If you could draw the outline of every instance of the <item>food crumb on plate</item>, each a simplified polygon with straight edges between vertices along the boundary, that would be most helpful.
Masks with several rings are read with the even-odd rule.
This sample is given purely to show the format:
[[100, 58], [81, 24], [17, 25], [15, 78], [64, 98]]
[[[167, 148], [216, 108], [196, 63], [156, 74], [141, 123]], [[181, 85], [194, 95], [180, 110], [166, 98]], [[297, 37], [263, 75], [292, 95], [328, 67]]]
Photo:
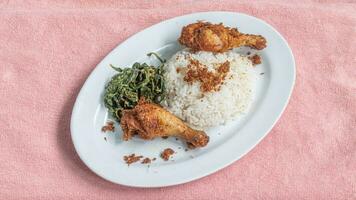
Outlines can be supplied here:
[[151, 159], [147, 157], [143, 159], [141, 163], [142, 164], [147, 164], [151, 163]]
[[171, 155], [175, 153], [174, 150], [171, 149], [171, 148], [167, 148], [160, 154], [162, 155], [160, 155], [163, 160], [168, 161]]
[[115, 130], [114, 123], [113, 121], [109, 121], [105, 123], [107, 124], [106, 125], [102, 127], [101, 131], [104, 132], [110, 131], [113, 132]]
[[258, 55], [256, 54], [252, 56], [247, 57], [252, 61], [253, 66], [254, 65], [261, 64], [262, 62], [261, 57]]
[[133, 152], [133, 154], [126, 156], [123, 157], [124, 161], [129, 165], [138, 161], [142, 158], [144, 157], [142, 156], [136, 156]]

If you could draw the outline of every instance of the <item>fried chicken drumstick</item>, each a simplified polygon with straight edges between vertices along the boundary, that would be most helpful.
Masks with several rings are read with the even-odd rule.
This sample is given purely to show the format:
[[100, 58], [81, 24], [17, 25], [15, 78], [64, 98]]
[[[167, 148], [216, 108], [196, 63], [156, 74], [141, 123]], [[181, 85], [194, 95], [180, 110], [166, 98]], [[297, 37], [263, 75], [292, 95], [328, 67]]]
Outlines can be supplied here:
[[131, 110], [124, 110], [122, 118], [120, 123], [123, 130], [123, 140], [128, 141], [133, 135], [137, 134], [143, 139], [147, 140], [152, 139], [156, 137], [173, 136], [181, 138], [187, 141], [188, 147], [194, 148], [197, 147], [202, 147], [206, 146], [209, 141], [209, 137], [207, 136], [205, 132], [192, 129], [188, 126], [181, 120], [163, 108], [153, 103], [146, 102], [144, 99], [140, 99], [139, 103]]
[[194, 51], [224, 52], [236, 47], [246, 46], [250, 47], [254, 49], [260, 50], [266, 47], [266, 39], [260, 35], [256, 35], [246, 34], [241, 33], [235, 28], [225, 27], [222, 23], [218, 24], [212, 24], [208, 22], [197, 22], [183, 27], [179, 41], [181, 44], [186, 46], [190, 48]]

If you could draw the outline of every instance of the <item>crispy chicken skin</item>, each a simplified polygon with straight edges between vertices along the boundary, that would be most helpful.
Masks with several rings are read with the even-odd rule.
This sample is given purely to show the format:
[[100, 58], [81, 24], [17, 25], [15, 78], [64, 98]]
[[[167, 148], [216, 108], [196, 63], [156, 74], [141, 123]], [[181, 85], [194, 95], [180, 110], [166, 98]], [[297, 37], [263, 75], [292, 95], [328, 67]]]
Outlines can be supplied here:
[[250, 47], [254, 49], [260, 50], [266, 47], [266, 39], [260, 35], [256, 35], [246, 34], [241, 33], [235, 28], [225, 27], [222, 23], [218, 24], [212, 24], [208, 22], [200, 22], [199, 22], [187, 25], [188, 26], [183, 27], [179, 41], [181, 44], [186, 46], [190, 48], [194, 51], [225, 52], [233, 48], [237, 47], [246, 46]]
[[121, 119], [121, 126], [123, 130], [123, 140], [128, 141], [133, 135], [137, 134], [143, 139], [149, 140], [156, 137], [173, 136], [185, 139], [189, 147], [193, 148], [198, 147], [202, 147], [206, 146], [209, 141], [209, 137], [207, 136], [205, 132], [193, 129], [188, 126], [181, 120], [163, 108], [153, 103], [146, 102], [144, 99], [140, 99], [139, 103], [133, 109], [129, 110], [124, 110], [123, 115]]

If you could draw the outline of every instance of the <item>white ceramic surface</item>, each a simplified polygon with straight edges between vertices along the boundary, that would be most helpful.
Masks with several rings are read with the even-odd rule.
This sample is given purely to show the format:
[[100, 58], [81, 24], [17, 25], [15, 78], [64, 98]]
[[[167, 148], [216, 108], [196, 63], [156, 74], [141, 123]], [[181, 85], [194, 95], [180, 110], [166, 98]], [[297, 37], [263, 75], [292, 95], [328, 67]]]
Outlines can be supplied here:
[[[134, 35], [118, 46], [103, 59], [89, 76], [82, 88], [78, 96], [73, 109], [71, 121], [71, 135], [76, 150], [83, 161], [90, 169], [103, 178], [111, 182], [129, 186], [142, 187], [156, 187], [169, 186], [188, 182], [213, 173], [227, 166], [240, 158], [248, 152], [266, 136], [284, 111], [292, 91], [295, 79], [295, 62], [290, 48], [287, 43], [277, 31], [265, 22], [254, 17], [239, 13], [223, 12], [206, 12], [186, 15], [167, 20], [152, 26]], [[109, 117], [102, 100], [105, 85], [115, 73], [108, 65], [112, 64], [118, 66], [130, 66], [136, 61], [153, 63], [153, 58], [147, 58], [146, 54], [153, 51], [159, 53], [166, 59], [182, 47], [176, 42], [182, 27], [198, 20], [204, 20], [215, 23], [223, 22], [226, 26], [237, 27], [241, 32], [262, 35], [268, 40], [268, 47], [260, 52], [264, 63], [256, 67], [256, 74], [265, 73], [258, 76], [256, 92], [256, 97], [248, 113], [242, 118], [222, 126], [213, 128], [207, 131], [210, 137], [208, 146], [200, 149], [185, 151], [186, 145], [182, 142], [171, 138], [164, 140], [160, 138], [150, 141], [144, 141], [138, 138], [125, 142], [121, 140], [121, 132], [119, 124], [115, 124], [117, 131], [113, 133], [102, 133], [101, 128]], [[127, 166], [123, 160], [123, 156], [132, 153], [158, 159], [148, 166], [137, 163]], [[168, 146], [177, 152], [170, 161], [166, 162], [159, 158], [160, 152]], [[247, 49], [236, 49], [246, 54]]]

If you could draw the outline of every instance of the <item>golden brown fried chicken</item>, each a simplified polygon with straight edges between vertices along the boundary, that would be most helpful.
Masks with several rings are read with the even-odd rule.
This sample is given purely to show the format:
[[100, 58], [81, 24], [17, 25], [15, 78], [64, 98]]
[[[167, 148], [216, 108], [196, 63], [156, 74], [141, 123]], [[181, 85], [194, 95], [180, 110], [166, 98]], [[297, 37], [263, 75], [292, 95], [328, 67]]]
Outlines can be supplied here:
[[206, 22], [197, 22], [183, 27], [179, 41], [181, 44], [186, 46], [190, 48], [194, 51], [224, 52], [236, 47], [247, 46], [255, 49], [260, 50], [266, 47], [266, 39], [260, 35], [256, 35], [246, 34], [241, 33], [235, 28], [225, 27], [222, 23], [218, 24], [213, 24]]
[[188, 146], [193, 148], [198, 147], [204, 147], [209, 142], [209, 138], [205, 132], [193, 129], [188, 126], [181, 120], [172, 114], [161, 107], [155, 104], [146, 102], [144, 99], [140, 99], [139, 103], [133, 109], [129, 110], [124, 110], [122, 118], [120, 123], [124, 133], [122, 138], [126, 141], [130, 139], [133, 135], [137, 134], [143, 139], [149, 140], [158, 137], [169, 136], [173, 136], [181, 138], [187, 141]]

